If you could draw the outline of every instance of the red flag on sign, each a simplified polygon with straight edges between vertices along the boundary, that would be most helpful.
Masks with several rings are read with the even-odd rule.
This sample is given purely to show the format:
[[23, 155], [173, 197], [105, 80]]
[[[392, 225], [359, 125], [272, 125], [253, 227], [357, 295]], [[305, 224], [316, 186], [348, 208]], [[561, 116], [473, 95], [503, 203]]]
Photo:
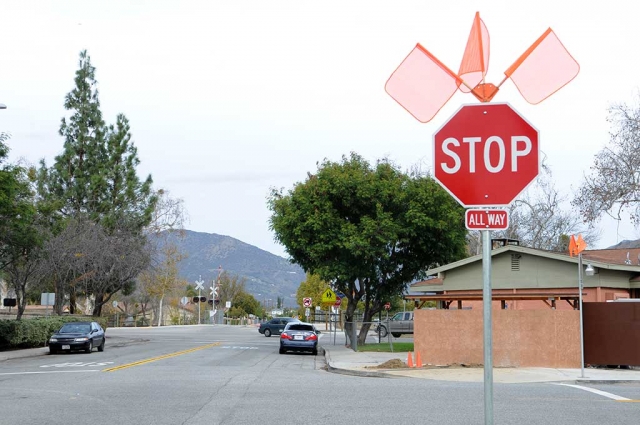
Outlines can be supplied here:
[[421, 45], [417, 44], [416, 46], [393, 73], [385, 85], [386, 92], [419, 121], [425, 123], [431, 120], [453, 95], [462, 83], [461, 79]]
[[465, 84], [460, 86], [460, 90], [467, 93], [472, 89], [482, 82], [488, 69], [489, 59], [489, 34], [485, 24], [480, 18], [479, 12], [476, 13], [472, 27], [467, 43], [458, 74]]
[[560, 41], [551, 28], [550, 28], [505, 71], [505, 75], [512, 80], [524, 98], [531, 104], [537, 104], [545, 99], [563, 87], [576, 77], [579, 71], [579, 65]]
[[580, 233], [576, 241], [576, 250], [578, 254], [585, 250], [587, 246], [581, 235]]
[[571, 255], [572, 257], [575, 253], [576, 255], [578, 254], [577, 249], [575, 237], [572, 235], [570, 239], [569, 248], [570, 257]]

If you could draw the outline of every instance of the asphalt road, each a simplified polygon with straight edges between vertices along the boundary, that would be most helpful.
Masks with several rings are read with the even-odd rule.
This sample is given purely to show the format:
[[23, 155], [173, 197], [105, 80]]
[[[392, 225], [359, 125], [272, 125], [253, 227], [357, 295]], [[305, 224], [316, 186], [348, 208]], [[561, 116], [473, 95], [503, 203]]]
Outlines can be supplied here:
[[[436, 381], [407, 378], [369, 378], [336, 374], [325, 371], [324, 357], [298, 354], [278, 355], [278, 337], [264, 338], [255, 328], [212, 326], [130, 329], [109, 329], [106, 350], [102, 352], [51, 355], [0, 362], [0, 424], [50, 424], [83, 423], [114, 424], [330, 424], [334, 425], [373, 424], [484, 424], [483, 384]], [[640, 403], [615, 401], [611, 395], [640, 401], [640, 384], [597, 385], [583, 388], [552, 384], [495, 384], [494, 389], [494, 424], [640, 424]], [[135, 338], [137, 342], [116, 346], [119, 336]]]

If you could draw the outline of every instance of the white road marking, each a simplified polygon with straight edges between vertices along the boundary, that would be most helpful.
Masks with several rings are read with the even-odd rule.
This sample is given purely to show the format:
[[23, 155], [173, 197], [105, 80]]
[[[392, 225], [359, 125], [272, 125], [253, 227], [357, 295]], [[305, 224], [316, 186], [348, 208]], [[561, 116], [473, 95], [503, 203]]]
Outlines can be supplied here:
[[249, 350], [247, 349], [253, 350], [257, 350], [258, 348], [259, 347], [243, 346], [223, 346], [219, 348], [228, 349], [236, 349]]
[[48, 371], [26, 372], [20, 372], [4, 373], [0, 373], [0, 376], [9, 375], [19, 375], [38, 374], [42, 374], [63, 373], [74, 373], [95, 372], [100, 372], [100, 370], [68, 370], [64, 371]]
[[70, 367], [74, 367], [97, 366], [105, 366], [111, 364], [113, 364], [113, 362], [73, 362], [75, 363], [67, 362], [69, 363], [65, 363], [46, 365], [42, 365], [39, 367], [43, 368], [56, 367], [54, 368]]
[[603, 396], [614, 400], [621, 401], [627, 401], [632, 400], [624, 397], [623, 397], [607, 392], [588, 387], [578, 385], [561, 383], [554, 383], [554, 385], [559, 385], [571, 387], [579, 389]]

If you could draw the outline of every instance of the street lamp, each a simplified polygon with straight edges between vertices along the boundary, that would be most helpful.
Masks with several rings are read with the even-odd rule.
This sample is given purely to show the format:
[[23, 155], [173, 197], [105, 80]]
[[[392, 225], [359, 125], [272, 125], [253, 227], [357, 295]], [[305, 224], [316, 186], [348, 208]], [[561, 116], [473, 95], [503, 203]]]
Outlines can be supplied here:
[[595, 268], [590, 264], [589, 263], [585, 269], [585, 274], [588, 276], [593, 276], [595, 273]]
[[595, 274], [595, 270], [590, 263], [583, 271], [582, 252], [578, 253], [578, 262], [579, 268], [578, 272], [579, 282], [579, 298], [580, 332], [581, 363], [581, 378], [585, 378], [584, 373], [584, 342], [583, 319], [583, 302], [582, 298], [583, 286], [583, 272], [588, 276], [592, 276]]

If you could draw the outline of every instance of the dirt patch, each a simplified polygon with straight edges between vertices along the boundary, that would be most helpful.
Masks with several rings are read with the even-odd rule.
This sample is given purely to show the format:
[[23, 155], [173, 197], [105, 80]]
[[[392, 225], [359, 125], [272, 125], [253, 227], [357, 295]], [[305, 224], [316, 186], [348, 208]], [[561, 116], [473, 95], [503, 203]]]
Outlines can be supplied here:
[[[468, 368], [483, 368], [483, 364], [477, 364], [473, 363], [469, 364], [463, 363], [452, 363], [454, 364], [442, 365], [438, 365], [426, 364], [422, 365], [422, 369], [445, 369]], [[371, 369], [397, 369], [408, 368], [407, 364], [403, 360], [397, 359], [392, 359], [378, 365], [374, 366], [367, 366], [364, 368]]]
[[385, 362], [376, 366], [366, 366], [366, 368], [379, 369], [392, 369], [407, 368], [407, 364], [403, 361], [399, 359], [393, 359]]

